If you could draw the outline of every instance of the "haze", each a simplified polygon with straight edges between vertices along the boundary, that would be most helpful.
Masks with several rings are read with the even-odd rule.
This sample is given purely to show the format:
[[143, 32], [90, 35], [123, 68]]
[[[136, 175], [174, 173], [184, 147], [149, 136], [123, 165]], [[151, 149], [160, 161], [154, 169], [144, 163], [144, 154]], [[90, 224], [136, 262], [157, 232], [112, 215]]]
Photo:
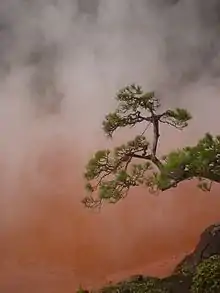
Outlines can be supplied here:
[[[154, 197], [141, 188], [132, 191], [127, 199], [114, 206], [106, 206], [99, 215], [85, 209], [80, 202], [85, 194], [82, 176], [85, 164], [92, 153], [107, 144], [100, 127], [103, 117], [115, 107], [114, 95], [118, 89], [133, 82], [143, 85], [145, 90], [155, 90], [165, 107], [182, 106], [190, 110], [194, 118], [188, 130], [180, 133], [164, 129], [161, 140], [161, 150], [166, 151], [184, 144], [193, 143], [206, 131], [219, 132], [219, 89], [220, 67], [219, 63], [220, 43], [218, 36], [220, 11], [218, 0], [119, 0], [1, 0], [0, 7], [0, 179], [0, 291], [7, 293], [39, 293], [71, 293], [81, 285], [95, 287], [111, 280], [118, 280], [131, 274], [142, 273], [164, 276], [172, 271], [175, 263], [194, 246], [203, 228], [219, 219], [220, 202], [218, 185], [208, 194], [200, 192], [193, 183], [184, 183], [178, 188]], [[130, 135], [126, 133], [124, 139]]]

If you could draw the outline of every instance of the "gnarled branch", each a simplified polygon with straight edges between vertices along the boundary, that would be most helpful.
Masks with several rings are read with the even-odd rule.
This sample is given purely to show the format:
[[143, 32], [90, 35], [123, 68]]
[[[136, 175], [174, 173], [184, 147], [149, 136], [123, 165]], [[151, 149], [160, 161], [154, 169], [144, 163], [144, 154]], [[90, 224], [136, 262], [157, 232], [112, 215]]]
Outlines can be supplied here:
[[[140, 86], [132, 85], [120, 90], [116, 98], [118, 102], [118, 106], [114, 112], [107, 115], [103, 123], [103, 129], [107, 136], [112, 138], [115, 131], [119, 128], [132, 127], [140, 123], [147, 123], [146, 130], [150, 124], [153, 129], [153, 140], [151, 145], [146, 139], [145, 131], [133, 140], [119, 147], [112, 151], [108, 150], [98, 151], [89, 162], [86, 169], [85, 177], [88, 181], [87, 188], [91, 193], [98, 192], [97, 197], [93, 197], [91, 194], [82, 201], [88, 207], [96, 207], [101, 205], [105, 201], [114, 203], [126, 196], [130, 188], [144, 184], [153, 190], [156, 185], [160, 187], [160, 182], [162, 178], [167, 183], [161, 185], [161, 190], [175, 181], [173, 175], [167, 173], [164, 166], [165, 162], [157, 156], [157, 152], [160, 135], [160, 123], [164, 123], [178, 129], [182, 129], [187, 126], [187, 122], [192, 118], [186, 110], [182, 109], [168, 110], [161, 113], [157, 112], [160, 107], [160, 103], [154, 92], [145, 94]], [[135, 159], [141, 163], [134, 164]]]

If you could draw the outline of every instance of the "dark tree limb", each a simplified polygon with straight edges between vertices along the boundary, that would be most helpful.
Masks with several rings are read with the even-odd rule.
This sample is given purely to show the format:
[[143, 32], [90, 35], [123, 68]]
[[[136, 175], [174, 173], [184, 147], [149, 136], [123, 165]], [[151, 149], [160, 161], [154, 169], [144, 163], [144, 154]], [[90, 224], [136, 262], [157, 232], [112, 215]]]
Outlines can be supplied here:
[[[138, 136], [130, 142], [117, 148], [112, 153], [108, 150], [97, 152], [93, 158], [89, 161], [85, 175], [88, 182], [87, 189], [92, 193], [98, 191], [97, 197], [89, 196], [82, 201], [88, 207], [98, 207], [102, 205], [104, 201], [114, 203], [123, 198], [126, 197], [130, 188], [143, 184], [153, 190], [157, 187], [157, 189], [164, 190], [174, 187], [180, 182], [187, 179], [187, 172], [178, 167], [178, 171], [172, 172], [167, 169], [168, 163], [157, 156], [157, 152], [160, 136], [160, 122], [181, 130], [187, 126], [187, 121], [191, 119], [190, 113], [183, 109], [168, 110], [161, 113], [157, 113], [160, 106], [159, 100], [155, 96], [154, 92], [144, 94], [140, 86], [132, 85], [120, 90], [116, 98], [118, 105], [116, 111], [107, 115], [103, 123], [103, 130], [111, 139], [116, 129], [127, 127], [133, 127], [141, 123], [147, 123], [145, 130]], [[148, 143], [145, 137], [145, 132], [151, 124], [153, 129], [152, 144]], [[138, 159], [139, 164], [133, 164], [133, 159]]]

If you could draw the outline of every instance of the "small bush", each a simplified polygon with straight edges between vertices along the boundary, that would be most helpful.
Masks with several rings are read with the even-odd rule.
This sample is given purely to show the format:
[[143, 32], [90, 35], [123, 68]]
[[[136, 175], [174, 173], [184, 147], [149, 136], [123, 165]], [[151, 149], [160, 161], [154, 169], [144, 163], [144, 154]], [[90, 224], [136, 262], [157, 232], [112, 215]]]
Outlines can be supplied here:
[[214, 255], [207, 259], [202, 261], [197, 267], [192, 281], [191, 292], [194, 293], [216, 293], [220, 292], [220, 256], [218, 255]]

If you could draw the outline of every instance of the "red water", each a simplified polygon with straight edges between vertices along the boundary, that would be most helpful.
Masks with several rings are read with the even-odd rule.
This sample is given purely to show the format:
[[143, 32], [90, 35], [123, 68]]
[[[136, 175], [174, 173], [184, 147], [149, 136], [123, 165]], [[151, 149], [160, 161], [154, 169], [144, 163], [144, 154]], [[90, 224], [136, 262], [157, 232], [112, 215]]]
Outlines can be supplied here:
[[0, 180], [1, 201], [0, 210], [1, 223], [0, 246], [0, 292], [9, 293], [45, 293], [72, 293], [80, 284], [90, 287], [95, 287], [112, 280], [118, 280], [131, 274], [142, 273], [163, 276], [171, 272], [175, 264], [188, 252], [194, 247], [202, 230], [208, 225], [220, 219], [220, 203], [219, 188], [215, 186], [211, 193], [204, 193], [198, 190], [193, 183], [184, 184], [174, 190], [164, 193], [157, 197], [148, 194], [146, 190], [137, 189], [131, 192], [128, 198], [116, 205], [105, 207], [100, 215], [85, 209], [80, 202], [84, 194], [83, 183], [81, 178], [83, 165], [80, 158], [81, 152], [73, 143], [65, 145], [54, 141], [37, 154], [31, 148], [27, 153], [16, 178], [6, 174], [7, 168], [2, 164], [2, 176]]

